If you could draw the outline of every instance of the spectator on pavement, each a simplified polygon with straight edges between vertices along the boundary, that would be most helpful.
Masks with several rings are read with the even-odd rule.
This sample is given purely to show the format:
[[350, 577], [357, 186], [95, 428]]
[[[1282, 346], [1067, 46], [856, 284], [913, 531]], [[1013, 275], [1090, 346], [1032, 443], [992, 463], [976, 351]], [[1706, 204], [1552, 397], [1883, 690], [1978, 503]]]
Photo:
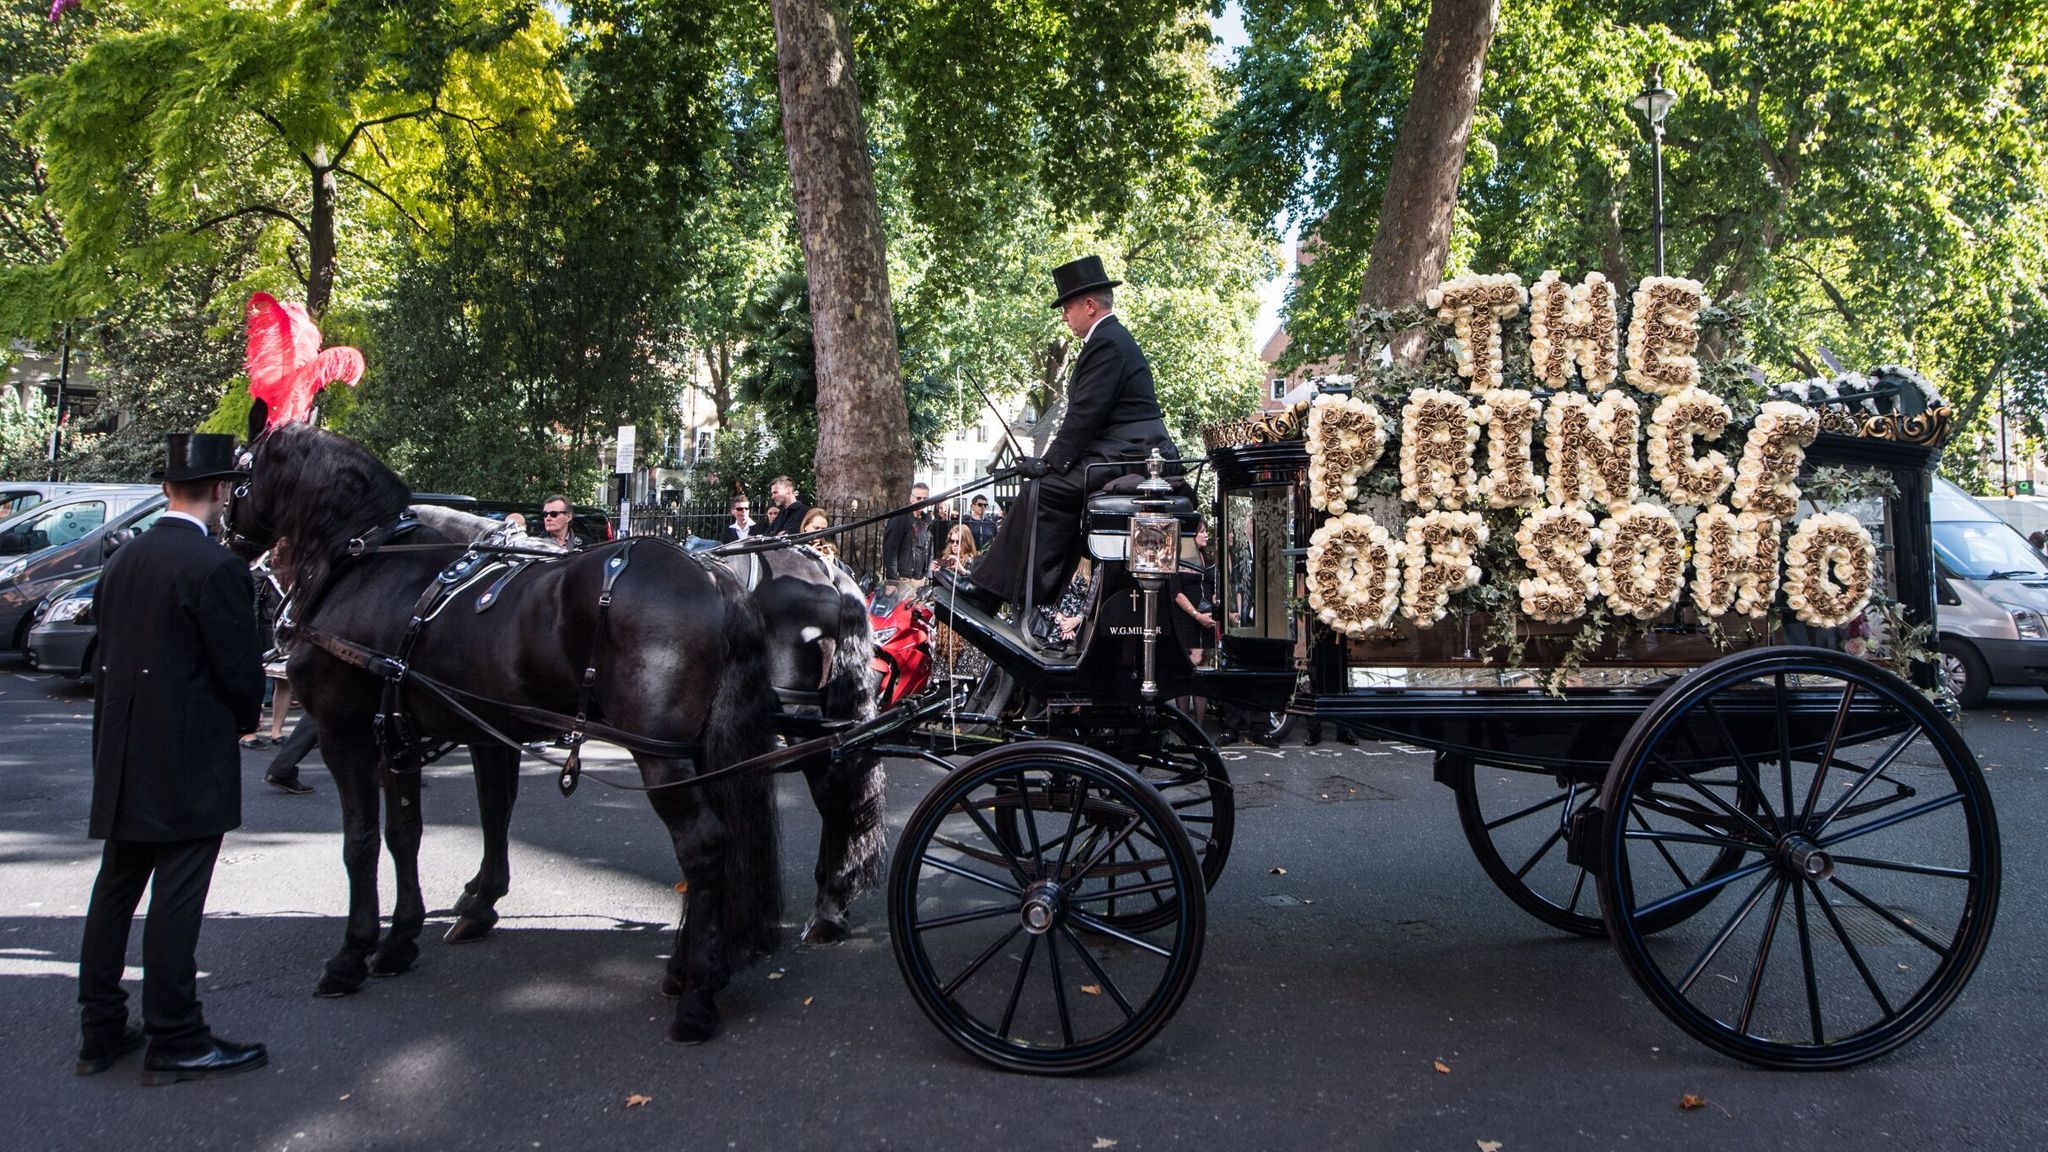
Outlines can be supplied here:
[[761, 527], [751, 519], [751, 502], [745, 495], [736, 495], [730, 507], [731, 522], [723, 528], [718, 537], [720, 543], [736, 542], [748, 539], [761, 533]]
[[[917, 588], [930, 576], [933, 556], [932, 539], [930, 531], [932, 516], [928, 510], [901, 513], [889, 521], [883, 542], [885, 578], [904, 588]], [[911, 503], [921, 503], [929, 497], [929, 486], [919, 481], [911, 487]]]
[[546, 538], [557, 545], [572, 550], [579, 550], [587, 546], [587, 542], [573, 530], [572, 507], [566, 497], [557, 495], [548, 499], [543, 505], [543, 531]]
[[792, 479], [786, 475], [780, 475], [770, 482], [770, 496], [772, 523], [775, 531], [784, 535], [796, 534], [804, 530], [802, 526], [811, 507], [799, 498]]
[[998, 518], [991, 513], [988, 498], [985, 494], [978, 494], [971, 500], [969, 514], [963, 519], [963, 523], [970, 529], [974, 537], [977, 549], [985, 548], [996, 533], [999, 523]]

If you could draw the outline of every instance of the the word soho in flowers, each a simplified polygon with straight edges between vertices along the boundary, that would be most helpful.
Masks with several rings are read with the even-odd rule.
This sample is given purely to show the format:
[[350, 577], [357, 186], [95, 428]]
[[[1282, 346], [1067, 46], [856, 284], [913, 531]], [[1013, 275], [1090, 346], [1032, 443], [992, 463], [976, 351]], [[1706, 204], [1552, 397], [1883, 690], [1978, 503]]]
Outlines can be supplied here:
[[[1704, 616], [1766, 616], [1782, 585], [1788, 609], [1809, 626], [1838, 628], [1864, 612], [1876, 578], [1876, 548], [1867, 530], [1852, 517], [1831, 512], [1809, 518], [1783, 543], [1800, 499], [1798, 472], [1823, 421], [1815, 410], [1788, 400], [1768, 400], [1746, 430], [1738, 461], [1701, 445], [1723, 437], [1734, 420], [1729, 404], [1700, 387], [1697, 319], [1708, 303], [1697, 282], [1653, 277], [1635, 287], [1622, 366], [1614, 287], [1596, 272], [1572, 286], [1547, 271], [1529, 291], [1515, 275], [1460, 277], [1429, 293], [1424, 303], [1455, 330], [1452, 350], [1471, 397], [1440, 388], [1416, 387], [1401, 408], [1398, 450], [1401, 498], [1414, 514], [1396, 529], [1350, 509], [1364, 477], [1388, 448], [1389, 428], [1379, 409], [1361, 398], [1325, 394], [1313, 402], [1307, 428], [1310, 504], [1332, 517], [1313, 537], [1308, 559], [1309, 602], [1324, 624], [1359, 637], [1391, 626], [1395, 611], [1425, 628], [1446, 614], [1451, 596], [1485, 580], [1477, 559], [1489, 531], [1480, 509], [1518, 517], [1513, 541], [1530, 574], [1516, 587], [1520, 612], [1537, 622], [1565, 623], [1583, 616], [1597, 596], [1615, 614], [1653, 620], [1687, 598]], [[1548, 397], [1504, 386], [1502, 322], [1528, 304], [1530, 365]], [[1656, 399], [1645, 423], [1642, 403], [1615, 386], [1616, 377]], [[1534, 432], [1542, 427], [1544, 473], [1535, 468]], [[1639, 461], [1645, 461], [1655, 499], [1639, 489]], [[1696, 509], [1688, 535], [1673, 507]]]

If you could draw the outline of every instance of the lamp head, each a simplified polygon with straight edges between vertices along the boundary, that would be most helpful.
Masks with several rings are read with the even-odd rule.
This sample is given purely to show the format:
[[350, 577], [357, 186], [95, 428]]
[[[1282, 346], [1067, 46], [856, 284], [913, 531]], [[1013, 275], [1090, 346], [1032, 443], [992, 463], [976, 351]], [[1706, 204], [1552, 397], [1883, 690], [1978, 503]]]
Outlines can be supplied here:
[[1630, 106], [1636, 111], [1643, 114], [1653, 128], [1661, 128], [1668, 112], [1677, 100], [1677, 94], [1661, 84], [1661, 66], [1652, 66], [1649, 73], [1645, 89], [1631, 101]]

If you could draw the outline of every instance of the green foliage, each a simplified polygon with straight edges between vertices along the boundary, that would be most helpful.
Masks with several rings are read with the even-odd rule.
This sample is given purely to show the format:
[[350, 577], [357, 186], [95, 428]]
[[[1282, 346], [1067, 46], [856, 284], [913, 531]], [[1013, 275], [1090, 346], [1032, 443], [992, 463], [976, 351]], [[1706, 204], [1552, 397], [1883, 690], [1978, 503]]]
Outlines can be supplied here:
[[[1968, 422], [2027, 347], [2022, 335], [2048, 271], [2048, 141], [2038, 124], [2048, 80], [2048, 35], [2037, 0], [1905, 5], [1696, 1], [1615, 6], [1574, 0], [1504, 0], [1461, 183], [1450, 270], [1602, 270], [1624, 284], [1649, 273], [1652, 243], [1648, 134], [1627, 105], [1653, 63], [1679, 98], [1666, 123], [1667, 221], [1671, 272], [1704, 281], [1715, 299], [1750, 303], [1757, 361], [1777, 380], [1821, 375], [1823, 346], [1847, 364], [1914, 363], [1938, 382]], [[1284, 210], [1313, 237], [1313, 255], [1287, 305], [1295, 357], [1312, 360], [1343, 350], [1427, 11], [1427, 0], [1334, 5], [1322, 0], [1245, 0], [1244, 19], [1252, 40], [1233, 71], [1241, 98], [1219, 121], [1214, 172], [1253, 216]]]

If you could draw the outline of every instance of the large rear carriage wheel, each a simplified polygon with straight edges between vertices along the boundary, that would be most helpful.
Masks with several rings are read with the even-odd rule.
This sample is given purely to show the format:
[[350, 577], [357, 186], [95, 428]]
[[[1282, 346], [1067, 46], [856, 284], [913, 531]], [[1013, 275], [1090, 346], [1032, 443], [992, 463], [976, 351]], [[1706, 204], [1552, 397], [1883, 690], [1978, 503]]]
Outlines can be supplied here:
[[[893, 950], [907, 985], [925, 1014], [962, 1049], [1008, 1070], [1053, 1074], [1095, 1071], [1136, 1052], [1163, 1028], [1192, 986], [1204, 938], [1205, 890], [1200, 861], [1176, 811], [1134, 771], [1098, 752], [1069, 744], [1031, 741], [984, 753], [948, 775], [910, 815], [890, 870], [888, 908]], [[1157, 894], [1167, 915], [1148, 927], [1119, 926], [1105, 915], [1110, 903]]]
[[[1982, 774], [1962, 737], [1920, 691], [1873, 664], [1825, 649], [1769, 648], [1729, 656], [1695, 670], [1639, 717], [1616, 757], [1603, 790], [1598, 879], [1603, 917], [1627, 968], [1661, 1011], [1691, 1035], [1727, 1055], [1773, 1069], [1818, 1069], [1851, 1066], [1891, 1051], [1931, 1024], [1959, 994], [1984, 954], [1997, 908], [2000, 873], [1996, 820]], [[1672, 907], [1706, 900], [1713, 906], [1654, 937], [1645, 926]]]

